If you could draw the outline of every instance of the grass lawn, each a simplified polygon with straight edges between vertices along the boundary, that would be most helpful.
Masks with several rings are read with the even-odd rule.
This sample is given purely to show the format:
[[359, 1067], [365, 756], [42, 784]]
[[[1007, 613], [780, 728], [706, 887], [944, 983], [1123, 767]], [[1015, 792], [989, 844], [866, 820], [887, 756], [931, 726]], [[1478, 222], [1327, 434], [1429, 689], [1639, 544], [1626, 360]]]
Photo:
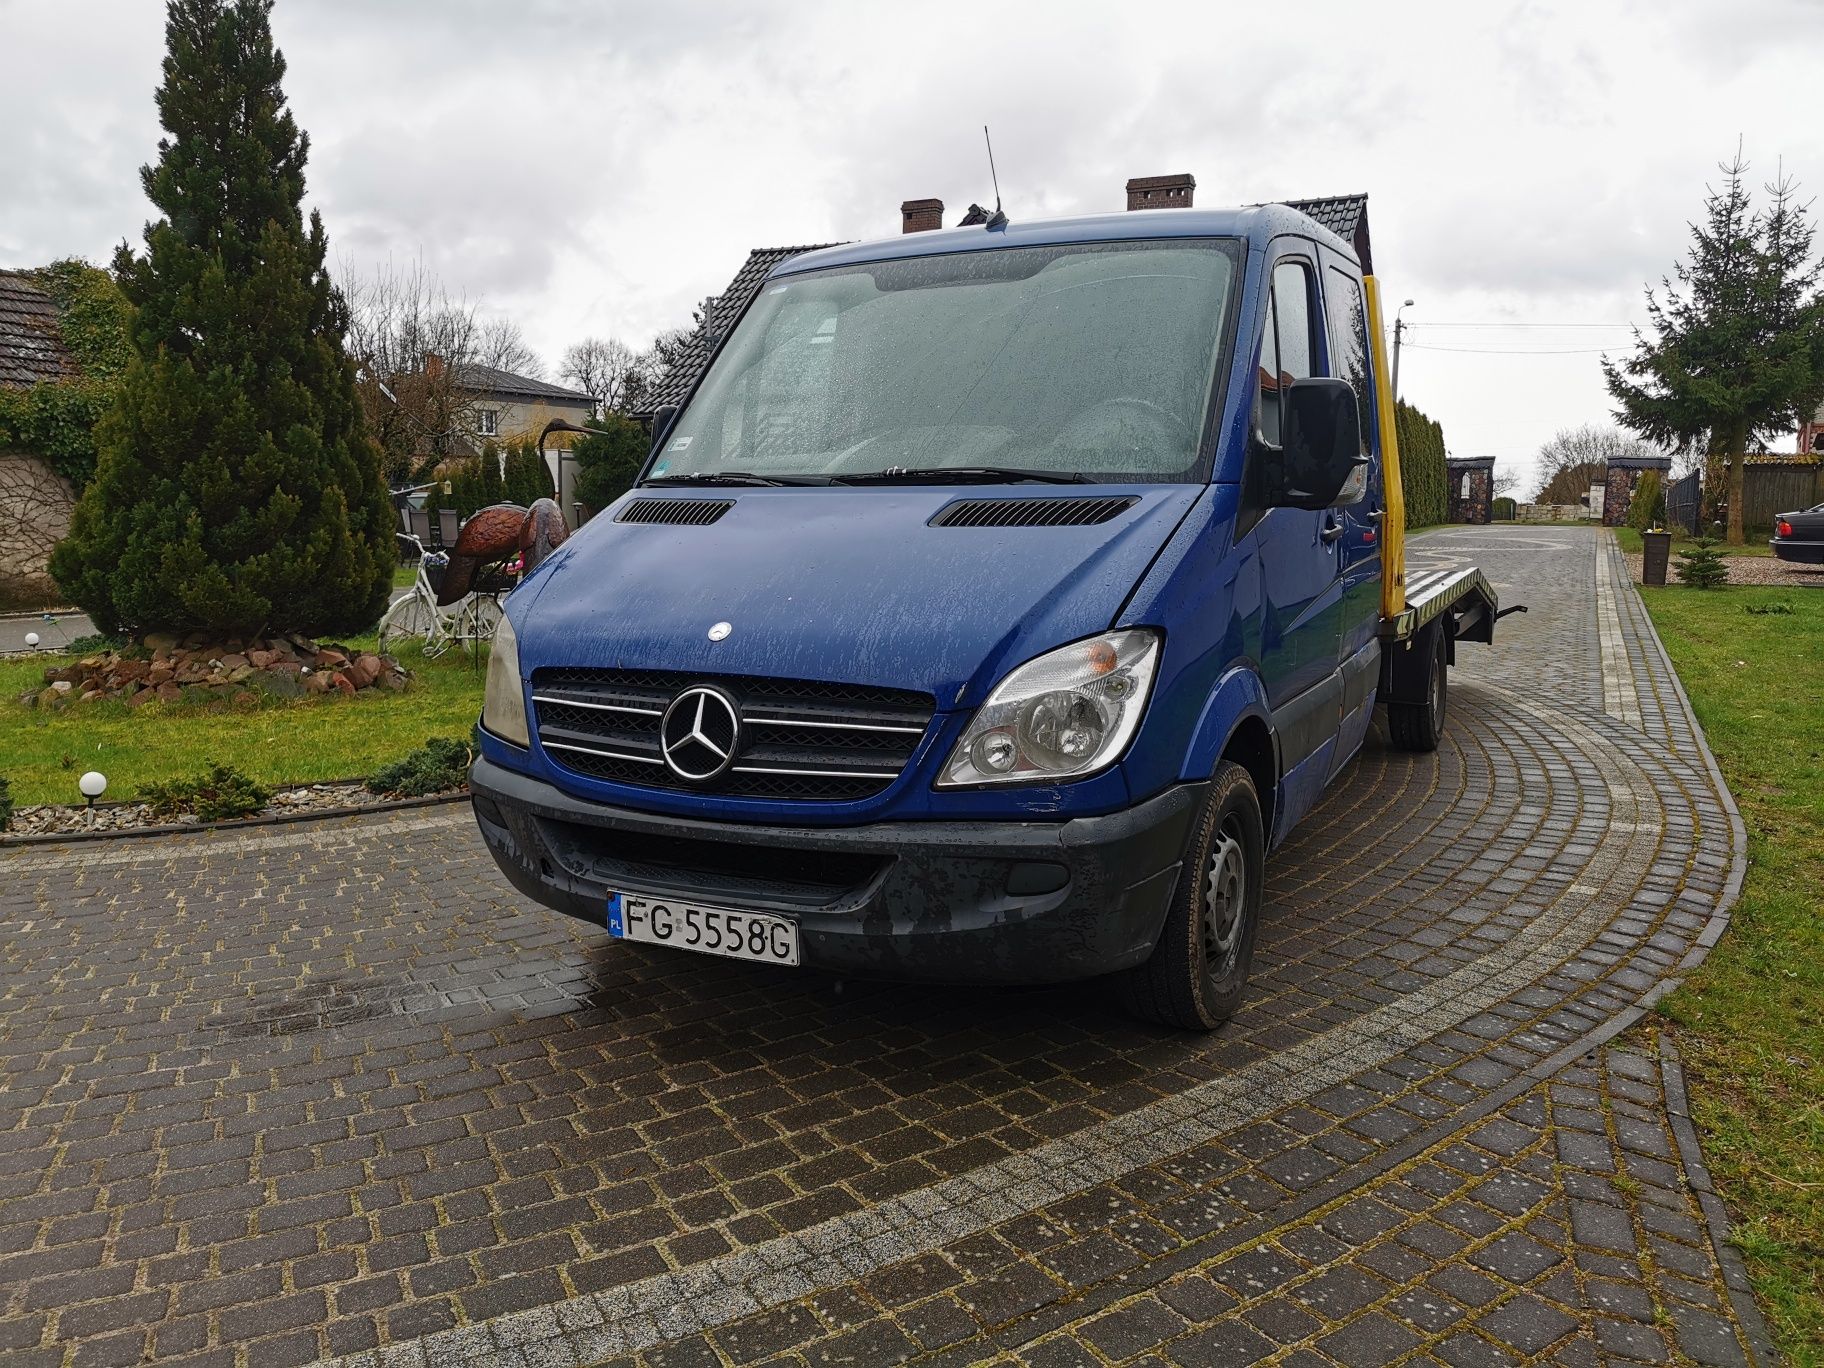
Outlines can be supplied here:
[[[144, 783], [195, 774], [215, 762], [226, 763], [269, 786], [364, 777], [435, 736], [465, 737], [480, 711], [485, 663], [457, 650], [427, 661], [409, 646], [397, 656], [412, 676], [411, 687], [398, 693], [378, 688], [348, 699], [331, 696], [269, 701], [256, 707], [209, 712], [199, 705], [153, 703], [134, 709], [117, 702], [73, 704], [57, 712], [27, 708], [16, 701], [22, 692], [42, 682], [42, 670], [73, 658], [43, 654], [31, 659], [0, 662], [0, 775], [8, 778], [17, 805], [79, 801], [74, 780], [84, 771], [97, 768], [109, 777], [108, 799], [130, 799]], [[347, 644], [374, 648], [373, 636], [349, 638]]]
[[[1688, 984], [1664, 1003], [1693, 1080], [1693, 1102], [1712, 1172], [1740, 1227], [1737, 1240], [1784, 1349], [1800, 1364], [1824, 1364], [1824, 669], [1824, 596], [1774, 588], [1735, 587], [1703, 592], [1672, 587], [1642, 591], [1651, 616], [1679, 672], [1743, 815], [1749, 841], [1750, 866], [1730, 930]], [[1750, 613], [1781, 604], [1791, 612]]]
[[[1770, 534], [1767, 529], [1750, 529], [1745, 533], [1746, 543], [1739, 547], [1731, 547], [1719, 541], [1717, 550], [1725, 556], [1739, 556], [1772, 557], [1772, 549], [1769, 543]], [[1643, 550], [1640, 532], [1626, 525], [1613, 528], [1621, 548], [1625, 553], [1640, 554]], [[1674, 555], [1679, 547], [1690, 544], [1694, 539], [1679, 529], [1674, 532], [1673, 541]]]

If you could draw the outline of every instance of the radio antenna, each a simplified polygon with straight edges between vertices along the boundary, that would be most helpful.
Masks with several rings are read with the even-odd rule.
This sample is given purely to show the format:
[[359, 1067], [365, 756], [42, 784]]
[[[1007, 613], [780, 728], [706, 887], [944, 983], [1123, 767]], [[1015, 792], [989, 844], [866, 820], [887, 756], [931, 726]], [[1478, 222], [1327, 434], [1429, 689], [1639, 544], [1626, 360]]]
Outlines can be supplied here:
[[990, 163], [991, 177], [996, 198], [996, 206], [993, 215], [989, 217], [984, 226], [990, 231], [1007, 226], [1008, 219], [1002, 208], [1001, 200], [988, 126], [984, 124], [983, 129], [988, 158]]

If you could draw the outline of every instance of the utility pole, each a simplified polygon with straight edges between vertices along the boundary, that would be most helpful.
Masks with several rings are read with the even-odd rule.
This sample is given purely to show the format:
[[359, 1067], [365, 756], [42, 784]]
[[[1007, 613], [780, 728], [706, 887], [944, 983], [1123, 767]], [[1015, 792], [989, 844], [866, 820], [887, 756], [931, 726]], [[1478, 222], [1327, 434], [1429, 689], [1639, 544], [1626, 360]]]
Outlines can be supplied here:
[[1405, 299], [1396, 314], [1392, 358], [1391, 391], [1397, 405], [1399, 392], [1399, 367], [1403, 322], [1400, 316], [1404, 308], [1414, 306], [1414, 299]]

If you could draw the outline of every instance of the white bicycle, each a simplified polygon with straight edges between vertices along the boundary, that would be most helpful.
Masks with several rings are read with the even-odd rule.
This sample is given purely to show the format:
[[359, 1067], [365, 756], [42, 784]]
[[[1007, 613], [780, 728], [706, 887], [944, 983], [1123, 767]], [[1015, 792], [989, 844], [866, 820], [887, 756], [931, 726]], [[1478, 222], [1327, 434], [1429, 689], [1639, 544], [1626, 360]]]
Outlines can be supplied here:
[[449, 557], [444, 553], [427, 551], [417, 536], [398, 532], [399, 539], [418, 550], [417, 571], [412, 589], [389, 606], [378, 627], [379, 650], [384, 653], [403, 640], [418, 639], [422, 644], [422, 654], [429, 659], [440, 655], [454, 645], [465, 644], [475, 648], [494, 637], [502, 613], [498, 591], [478, 590], [447, 606], [438, 606], [437, 593]]

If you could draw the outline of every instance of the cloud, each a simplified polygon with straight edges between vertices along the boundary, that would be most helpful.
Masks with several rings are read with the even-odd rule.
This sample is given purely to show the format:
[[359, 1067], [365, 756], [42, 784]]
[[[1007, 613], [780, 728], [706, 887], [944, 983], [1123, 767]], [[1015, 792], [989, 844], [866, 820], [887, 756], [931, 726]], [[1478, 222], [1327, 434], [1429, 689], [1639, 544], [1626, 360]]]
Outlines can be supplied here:
[[[1377, 261], [1391, 295], [1421, 300], [1410, 316], [1442, 322], [1616, 322], [1639, 316], [1640, 286], [1672, 267], [1717, 161], [1742, 137], [1760, 176], [1778, 159], [1814, 187], [1824, 181], [1824, 127], [1813, 116], [1811, 54], [1824, 42], [1824, 7], [1811, 0], [1510, 0], [1489, 6], [1417, 0], [1364, 17], [1359, 0], [1310, 0], [1297, 11], [1178, 3], [1139, 7], [1061, 0], [1038, 11], [930, 0], [911, 11], [822, 0], [785, 5], [689, 0], [658, 5], [539, 0], [279, 0], [273, 23], [289, 63], [286, 91], [313, 141], [308, 194], [326, 218], [334, 259], [357, 268], [422, 256], [451, 288], [515, 318], [548, 360], [589, 332], [642, 341], [724, 286], [750, 247], [895, 234], [901, 199], [940, 195], [954, 217], [993, 194], [979, 130], [991, 125], [1006, 208], [1017, 217], [1118, 210], [1128, 176], [1185, 170], [1198, 176], [1200, 204], [1367, 190], [1373, 198]], [[30, 264], [73, 252], [101, 259], [150, 215], [135, 173], [154, 154], [163, 15], [150, 0], [86, 0], [80, 5], [0, 0], [0, 45], [14, 55], [0, 104], [0, 265]], [[1403, 364], [1404, 393], [1441, 420], [1453, 448], [1521, 458], [1554, 430], [1607, 414], [1596, 359], [1414, 351]], [[1477, 334], [1496, 353], [1508, 332]]]

